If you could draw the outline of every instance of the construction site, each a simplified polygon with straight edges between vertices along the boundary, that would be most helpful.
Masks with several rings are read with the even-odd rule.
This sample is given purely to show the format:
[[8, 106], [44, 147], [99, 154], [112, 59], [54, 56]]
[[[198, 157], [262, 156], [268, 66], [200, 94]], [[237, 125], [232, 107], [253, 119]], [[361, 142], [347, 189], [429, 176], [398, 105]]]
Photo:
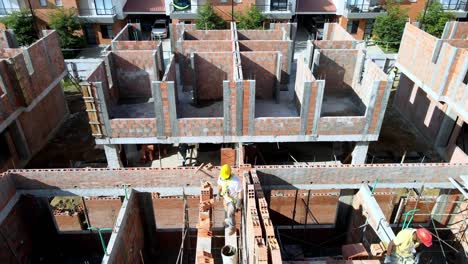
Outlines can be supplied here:
[[[55, 31], [44, 31], [44, 37], [29, 47], [16, 48], [13, 32], [3, 31], [1, 71], [0, 131], [8, 144], [1, 141], [0, 166], [5, 172], [0, 175], [0, 263], [225, 263], [268, 264], [401, 263], [388, 260], [403, 230], [423, 230], [432, 238], [429, 246], [418, 236], [410, 255], [418, 261], [404, 263], [468, 263], [468, 134], [465, 128], [468, 119], [467, 48], [468, 23], [448, 22], [440, 40], [407, 22], [395, 68], [377, 63], [364, 42], [357, 40], [338, 24], [326, 22], [322, 40], [307, 40], [305, 49], [296, 53], [296, 23], [270, 23], [267, 29], [242, 30], [232, 21], [228, 30], [198, 30], [194, 24], [170, 24], [170, 55], [163, 49], [163, 40], [145, 40], [139, 23], [128, 24], [113, 38], [105, 54], [87, 78], [79, 83], [90, 133], [95, 141], [94, 148], [104, 150], [107, 167], [25, 169], [15, 161], [20, 153], [25, 164], [42, 146], [29, 147], [20, 141], [34, 142], [38, 130], [27, 125], [49, 118], [46, 129], [41, 130], [42, 142], [47, 142], [68, 112], [60, 81], [67, 75]], [[411, 163], [405, 162], [406, 150], [400, 163], [378, 164], [368, 152], [370, 144], [379, 143], [386, 112], [393, 107], [420, 137], [440, 155], [439, 163], [423, 158]], [[228, 185], [234, 177], [239, 179], [238, 203], [229, 202], [222, 181], [226, 165]], [[50, 114], [25, 120], [20, 117], [34, 112], [35, 105]], [[38, 105], [50, 93], [56, 94], [50, 106]], [[231, 216], [234, 223], [232, 232], [228, 220]], [[56, 67], [38, 67], [41, 63]], [[229, 212], [229, 203], [235, 208]]]

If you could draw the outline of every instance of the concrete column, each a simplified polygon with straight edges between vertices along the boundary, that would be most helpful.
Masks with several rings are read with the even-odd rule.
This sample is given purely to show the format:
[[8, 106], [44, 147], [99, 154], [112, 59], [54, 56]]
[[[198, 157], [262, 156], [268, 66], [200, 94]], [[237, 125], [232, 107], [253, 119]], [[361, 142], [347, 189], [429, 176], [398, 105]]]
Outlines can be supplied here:
[[457, 117], [456, 113], [452, 110], [453, 109], [448, 108], [441, 123], [435, 142], [435, 146], [440, 147], [445, 147], [447, 144], [453, 130]]
[[191, 68], [193, 73], [193, 81], [192, 85], [193, 93], [193, 97], [195, 104], [198, 104], [198, 96], [197, 77], [197, 70], [195, 60], [195, 55], [193, 52], [190, 56]]
[[280, 99], [281, 81], [282, 63], [282, 55], [278, 52], [277, 56], [276, 75], [276, 80], [275, 95], [276, 103], [280, 103]]
[[440, 215], [445, 213], [445, 210], [449, 201], [449, 198], [450, 190], [446, 189], [441, 189], [439, 195], [436, 200], [436, 203], [431, 213], [434, 220], [438, 222], [441, 222], [448, 217], [446, 216]]
[[354, 195], [357, 191], [358, 190], [350, 189], [341, 189], [340, 192], [339, 203], [337, 211], [336, 219], [335, 224], [336, 228], [344, 232], [347, 230], [349, 223], [349, 218], [350, 214], [353, 210], [352, 204], [354, 196]]
[[368, 148], [369, 146], [369, 142], [357, 142], [355, 147], [352, 153], [352, 160], [351, 164], [365, 164], [366, 159], [367, 155]]
[[123, 166], [119, 156], [119, 146], [114, 144], [106, 144], [105, 146], [104, 144], [104, 149], [106, 157], [108, 164], [108, 168], [122, 168]]

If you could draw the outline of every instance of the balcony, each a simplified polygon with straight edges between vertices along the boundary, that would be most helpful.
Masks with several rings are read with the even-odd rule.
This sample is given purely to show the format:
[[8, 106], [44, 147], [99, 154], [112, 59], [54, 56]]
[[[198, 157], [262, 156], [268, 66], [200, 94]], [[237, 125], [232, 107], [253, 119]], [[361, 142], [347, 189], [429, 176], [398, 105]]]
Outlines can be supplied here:
[[371, 19], [377, 17], [378, 15], [385, 14], [386, 10], [384, 5], [376, 4], [372, 4], [368, 2], [361, 2], [363, 3], [351, 4], [347, 4], [345, 8], [344, 16], [348, 18], [355, 19]]
[[261, 11], [267, 18], [272, 19], [289, 19], [292, 17], [293, 11], [293, 7], [291, 2], [287, 1], [274, 1], [272, 0], [270, 5], [255, 5], [257, 9]]
[[13, 12], [18, 12], [22, 9], [18, 8], [0, 8], [0, 16], [5, 16], [11, 14]]
[[464, 18], [467, 16], [468, 12], [468, 5], [466, 1], [462, 1], [456, 0], [457, 1], [451, 0], [441, 0], [440, 2], [444, 11], [451, 12], [458, 18]]
[[85, 22], [90, 23], [111, 23], [115, 22], [116, 18], [116, 14], [115, 7], [111, 7], [113, 8], [102, 9], [92, 8], [91, 9], [81, 8], [79, 10], [79, 18], [83, 19]]

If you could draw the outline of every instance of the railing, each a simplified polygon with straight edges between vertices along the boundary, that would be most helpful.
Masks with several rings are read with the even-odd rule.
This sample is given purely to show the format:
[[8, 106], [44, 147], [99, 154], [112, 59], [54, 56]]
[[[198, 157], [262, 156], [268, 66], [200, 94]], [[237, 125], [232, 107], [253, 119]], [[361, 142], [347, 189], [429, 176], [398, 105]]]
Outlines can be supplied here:
[[275, 3], [271, 3], [271, 5], [255, 5], [255, 6], [259, 11], [264, 12], [291, 12], [292, 10], [292, 3], [288, 2], [273, 2]]
[[360, 4], [349, 4], [346, 6], [347, 10], [351, 13], [378, 13], [386, 10], [384, 6], [383, 5], [367, 4], [364, 3]]
[[13, 12], [18, 12], [22, 9], [18, 8], [0, 8], [0, 16], [11, 14]]
[[446, 10], [455, 11], [459, 10], [464, 11], [468, 11], [468, 7], [467, 2], [463, 1], [459, 1], [456, 3], [448, 3], [450, 4], [441, 3], [442, 7], [442, 9], [448, 11]]
[[115, 11], [115, 7], [111, 7], [113, 8], [105, 9], [79, 9], [79, 15], [82, 16], [98, 16], [111, 15], [115, 15], [116, 13]]

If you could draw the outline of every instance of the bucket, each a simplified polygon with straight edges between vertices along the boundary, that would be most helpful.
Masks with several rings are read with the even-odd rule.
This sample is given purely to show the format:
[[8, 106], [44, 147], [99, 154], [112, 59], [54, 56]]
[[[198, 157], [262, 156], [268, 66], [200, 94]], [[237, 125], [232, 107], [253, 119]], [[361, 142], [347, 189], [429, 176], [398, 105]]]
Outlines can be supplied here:
[[222, 247], [221, 252], [223, 263], [224, 264], [237, 264], [238, 260], [238, 258], [237, 249], [234, 247], [230, 245], [224, 245], [226, 246]]

